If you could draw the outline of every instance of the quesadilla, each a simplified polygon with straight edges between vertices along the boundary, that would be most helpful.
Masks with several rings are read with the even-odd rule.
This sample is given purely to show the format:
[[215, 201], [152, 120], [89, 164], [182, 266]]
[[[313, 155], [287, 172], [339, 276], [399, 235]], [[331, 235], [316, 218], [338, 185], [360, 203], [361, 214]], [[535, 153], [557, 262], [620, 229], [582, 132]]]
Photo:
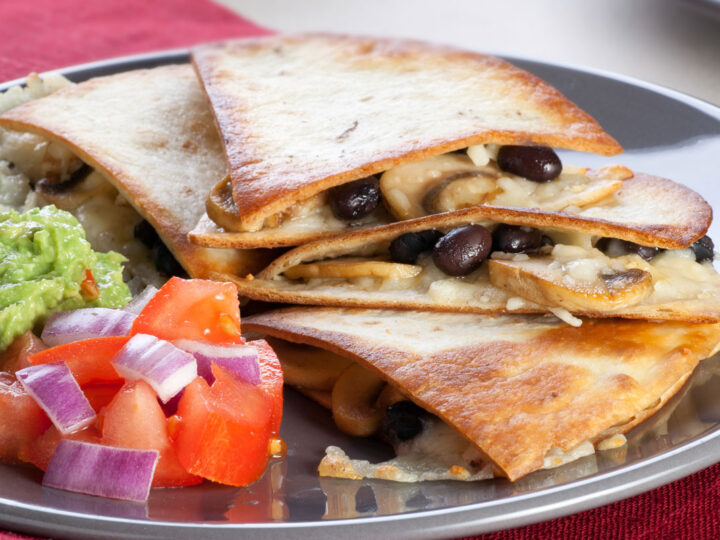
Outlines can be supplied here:
[[669, 180], [638, 174], [624, 184], [605, 204], [570, 213], [503, 207], [483, 206], [410, 220], [309, 243], [283, 254], [260, 273], [244, 278], [223, 275], [218, 277], [235, 280], [241, 294], [258, 300], [301, 304], [484, 313], [553, 313], [574, 325], [581, 322], [570, 315], [706, 322], [720, 322], [720, 277], [711, 264], [714, 255], [712, 241], [704, 235], [711, 221], [711, 209], [698, 194]]
[[[540, 316], [507, 316], [322, 308], [290, 308], [244, 318], [244, 329], [304, 346], [309, 374], [298, 376], [303, 360], [291, 359], [294, 369], [285, 369], [286, 381], [318, 396], [328, 395], [338, 426], [368, 426], [364, 434], [383, 433], [406, 459], [375, 467], [348, 459], [337, 449], [330, 449], [320, 468], [321, 474], [351, 478], [366, 476], [405, 481], [439, 478], [472, 479], [474, 475], [486, 476], [488, 463], [500, 474], [514, 480], [540, 468], [556, 466], [594, 451], [594, 446], [611, 447], [623, 438], [618, 437], [660, 409], [680, 388], [700, 360], [714, 354], [720, 342], [720, 326], [617, 320], [589, 320], [580, 328], [569, 327], [552, 318]], [[349, 361], [334, 377], [315, 356], [318, 347], [323, 355], [337, 354]], [[412, 442], [430, 428], [437, 434], [432, 442]], [[387, 407], [410, 400], [411, 404], [399, 407], [405, 414], [399, 416]], [[437, 429], [436, 416], [453, 429], [453, 436], [443, 428]], [[286, 351], [278, 347], [279, 358], [285, 365]], [[417, 406], [434, 417], [417, 413]]]
[[[523, 205], [559, 209], [592, 203], [619, 189], [620, 181], [586, 177], [582, 169], [563, 168], [552, 147], [612, 155], [623, 149], [597, 122], [544, 81], [504, 61], [481, 54], [412, 41], [325, 35], [271, 37], [201, 46], [192, 51], [192, 61], [202, 81], [224, 141], [230, 176], [216, 186], [207, 202], [207, 213], [190, 236], [199, 245], [235, 248], [292, 245], [362, 227], [371, 227], [422, 215], [482, 204], [505, 204], [519, 192], [537, 191], [534, 197], [520, 197]], [[535, 183], [549, 184], [536, 191]]]
[[[195, 246], [186, 237], [204, 212], [204, 201], [211, 189], [227, 172], [223, 151], [211, 114], [192, 68], [188, 64], [127, 72], [93, 79], [59, 90], [48, 96], [13, 108], [0, 117], [0, 128], [35, 133], [63, 148], [71, 157], [63, 162], [63, 169], [35, 182], [35, 189], [45, 205], [51, 203], [68, 210], [76, 210], [80, 204], [90, 201], [94, 207], [84, 206], [85, 214], [95, 214], [114, 221], [105, 236], [132, 235], [135, 214], [129, 211], [129, 204], [149, 223], [185, 270], [193, 277], [205, 277], [212, 270], [242, 273], [261, 268], [269, 259], [261, 253], [210, 249]], [[100, 207], [99, 200], [109, 200], [108, 205]], [[15, 167], [23, 168], [24, 163], [14, 162]], [[134, 253], [125, 253], [132, 260]], [[85, 226], [90, 232], [96, 227]], [[81, 222], [89, 216], [80, 216]]]

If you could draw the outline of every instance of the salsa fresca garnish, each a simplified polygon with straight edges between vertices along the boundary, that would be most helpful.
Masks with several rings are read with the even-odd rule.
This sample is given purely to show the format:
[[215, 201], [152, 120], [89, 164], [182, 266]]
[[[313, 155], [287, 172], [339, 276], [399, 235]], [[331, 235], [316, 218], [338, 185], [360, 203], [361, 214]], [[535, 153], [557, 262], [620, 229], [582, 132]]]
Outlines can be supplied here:
[[151, 487], [188, 486], [207, 480], [235, 486], [248, 485], [262, 476], [269, 459], [282, 445], [278, 437], [282, 413], [282, 372], [274, 351], [263, 341], [246, 342], [240, 332], [240, 317], [237, 290], [233, 284], [194, 279], [171, 278], [160, 290], [148, 290], [123, 309], [87, 308], [55, 313], [47, 320], [40, 341], [29, 333], [11, 346], [15, 358], [0, 368], [14, 371], [0, 376], [0, 459], [7, 462], [28, 462], [45, 471], [43, 485], [101, 496], [132, 500], [145, 500]]

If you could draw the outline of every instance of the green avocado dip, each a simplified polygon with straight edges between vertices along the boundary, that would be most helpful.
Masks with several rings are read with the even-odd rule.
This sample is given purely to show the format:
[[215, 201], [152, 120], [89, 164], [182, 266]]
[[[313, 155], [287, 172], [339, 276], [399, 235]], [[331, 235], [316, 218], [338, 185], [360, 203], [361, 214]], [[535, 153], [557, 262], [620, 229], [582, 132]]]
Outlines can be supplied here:
[[[120, 308], [130, 301], [131, 293], [122, 278], [122, 264], [126, 259], [116, 252], [100, 253], [93, 251], [79, 222], [69, 213], [52, 206], [33, 209], [21, 214], [14, 211], [0, 212], [0, 352], [8, 347], [14, 338], [32, 328], [35, 322], [54, 311], [90, 307]], [[89, 274], [85, 270], [90, 270], [95, 283], [88, 281]]]

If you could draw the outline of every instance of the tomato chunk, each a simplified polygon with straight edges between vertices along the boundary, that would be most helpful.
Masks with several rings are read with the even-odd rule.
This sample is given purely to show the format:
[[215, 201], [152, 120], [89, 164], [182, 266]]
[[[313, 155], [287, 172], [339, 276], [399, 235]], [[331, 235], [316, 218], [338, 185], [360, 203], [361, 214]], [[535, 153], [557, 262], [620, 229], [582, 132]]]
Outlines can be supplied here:
[[126, 336], [114, 336], [88, 339], [56, 346], [30, 356], [27, 360], [33, 365], [64, 361], [70, 370], [80, 386], [100, 382], [108, 383], [113, 382], [121, 382], [122, 378], [117, 373], [111, 363], [112, 358], [127, 342], [130, 338]]
[[0, 371], [13, 373], [30, 365], [28, 357], [47, 348], [41, 340], [30, 331], [28, 331], [17, 337], [6, 350], [0, 353]]
[[213, 364], [212, 370], [216, 379], [211, 388], [205, 380], [199, 377], [186, 387], [185, 392], [179, 404], [174, 442], [180, 461], [188, 471], [220, 483], [237, 486], [248, 485], [262, 476], [268, 462], [268, 446], [271, 433], [271, 404], [269, 399], [259, 387], [238, 380], [229, 372]]
[[120, 382], [115, 382], [113, 383], [96, 383], [87, 385], [82, 388], [83, 392], [97, 414], [103, 408], [108, 405], [124, 384]]
[[44, 471], [47, 467], [61, 439], [77, 440], [87, 442], [100, 444], [100, 434], [95, 426], [90, 426], [80, 431], [63, 436], [53, 424], [38, 437], [23, 446], [19, 454], [21, 460], [32, 464]]
[[50, 419], [12, 374], [0, 373], [0, 462], [15, 463], [21, 460], [20, 453], [22, 448], [36, 439], [50, 426]]
[[150, 386], [141, 380], [132, 383], [128, 383], [118, 392], [102, 414], [102, 443], [111, 446], [144, 450], [154, 449], [159, 451], [160, 455], [155, 471], [152, 484], [153, 487], [171, 487], [193, 485], [202, 482], [202, 478], [189, 473], [181, 466], [170, 440], [167, 421], [158, 402], [157, 396]]
[[195, 279], [189, 280], [173, 277], [162, 287], [148, 303], [135, 320], [130, 333], [132, 335], [139, 333], [149, 334], [165, 340], [183, 339], [203, 340], [228, 343], [243, 343], [240, 333], [240, 316], [237, 289], [233, 283]]
[[249, 343], [257, 349], [261, 382], [260, 387], [270, 399], [272, 404], [271, 434], [275, 435], [279, 434], [280, 427], [282, 419], [283, 399], [283, 372], [278, 358], [271, 346], [264, 340], [257, 340]]

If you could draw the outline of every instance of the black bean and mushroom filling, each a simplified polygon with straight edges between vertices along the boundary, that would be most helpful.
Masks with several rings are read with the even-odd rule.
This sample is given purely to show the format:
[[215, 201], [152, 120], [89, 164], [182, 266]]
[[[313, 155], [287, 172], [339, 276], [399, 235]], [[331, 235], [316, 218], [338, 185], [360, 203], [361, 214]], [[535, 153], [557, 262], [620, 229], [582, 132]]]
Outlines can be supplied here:
[[[557, 178], [562, 173], [562, 163], [553, 149], [545, 146], [523, 146], [510, 145], [499, 148], [497, 159], [497, 165], [500, 170], [540, 183], [548, 182]], [[336, 218], [346, 221], [352, 221], [362, 219], [375, 211], [382, 201], [382, 194], [379, 177], [373, 175], [329, 189], [329, 200], [332, 212]], [[431, 205], [427, 210], [432, 214], [443, 210]], [[457, 178], [453, 177], [452, 181], [465, 178], [468, 174], [460, 174]], [[440, 187], [448, 187], [446, 182]]]

